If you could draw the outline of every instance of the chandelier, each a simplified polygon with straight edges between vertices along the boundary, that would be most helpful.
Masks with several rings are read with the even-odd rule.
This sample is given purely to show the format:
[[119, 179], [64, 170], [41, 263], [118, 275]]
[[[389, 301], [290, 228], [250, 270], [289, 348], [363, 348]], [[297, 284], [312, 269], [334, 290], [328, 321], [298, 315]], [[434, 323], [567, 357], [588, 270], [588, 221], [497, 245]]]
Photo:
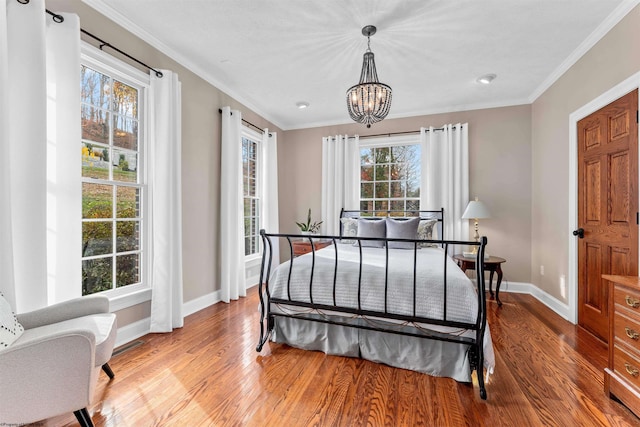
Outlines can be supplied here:
[[370, 48], [370, 37], [376, 33], [376, 27], [372, 25], [367, 25], [362, 30], [362, 34], [367, 37], [367, 50], [364, 54], [363, 59], [363, 64], [359, 84], [352, 86], [347, 92], [347, 105], [350, 116], [354, 121], [364, 124], [369, 128], [372, 124], [383, 120], [389, 113], [392, 97], [392, 89], [387, 84], [379, 83], [374, 60], [374, 55]]

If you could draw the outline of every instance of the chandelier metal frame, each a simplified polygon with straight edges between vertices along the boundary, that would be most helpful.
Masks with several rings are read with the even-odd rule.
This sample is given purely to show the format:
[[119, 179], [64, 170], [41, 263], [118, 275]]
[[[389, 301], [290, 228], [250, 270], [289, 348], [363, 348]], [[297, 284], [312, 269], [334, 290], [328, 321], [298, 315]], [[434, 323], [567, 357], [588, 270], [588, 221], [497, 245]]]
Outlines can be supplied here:
[[370, 37], [375, 34], [377, 30], [375, 26], [368, 25], [362, 28], [362, 34], [367, 37], [367, 49], [363, 56], [363, 62], [360, 79], [359, 83], [348, 89], [346, 93], [348, 111], [351, 118], [355, 121], [359, 123], [365, 124], [368, 129], [372, 124], [383, 120], [388, 114], [390, 109], [392, 97], [392, 90], [390, 86], [379, 82], [374, 59], [374, 55], [370, 48]]

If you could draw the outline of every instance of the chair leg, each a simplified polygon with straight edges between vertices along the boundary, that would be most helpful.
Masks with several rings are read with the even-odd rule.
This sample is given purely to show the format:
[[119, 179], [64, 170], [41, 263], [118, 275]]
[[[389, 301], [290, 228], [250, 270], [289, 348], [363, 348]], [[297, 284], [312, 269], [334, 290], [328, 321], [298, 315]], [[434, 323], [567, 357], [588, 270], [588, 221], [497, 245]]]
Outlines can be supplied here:
[[94, 425], [86, 407], [81, 409], [76, 411], [74, 411], [74, 416], [75, 415], [81, 427], [94, 427]]
[[112, 370], [108, 364], [109, 363], [106, 363], [102, 365], [102, 367], [103, 371], [107, 374], [110, 379], [113, 379], [115, 376]]

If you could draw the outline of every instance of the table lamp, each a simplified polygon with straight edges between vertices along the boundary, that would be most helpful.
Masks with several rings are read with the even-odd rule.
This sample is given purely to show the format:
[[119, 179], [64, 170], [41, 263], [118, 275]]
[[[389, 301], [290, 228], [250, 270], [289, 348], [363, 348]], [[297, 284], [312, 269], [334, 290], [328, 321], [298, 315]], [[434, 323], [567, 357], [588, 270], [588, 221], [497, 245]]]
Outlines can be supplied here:
[[[488, 209], [485, 204], [478, 200], [478, 197], [475, 197], [475, 200], [469, 202], [462, 216], [462, 219], [473, 219], [475, 224], [475, 229], [474, 238], [477, 243], [480, 237], [478, 230], [478, 220], [483, 219], [490, 218], [491, 216]], [[478, 246], [473, 246], [473, 251], [468, 255], [473, 255], [477, 254]], [[468, 253], [464, 253], [465, 257]]]

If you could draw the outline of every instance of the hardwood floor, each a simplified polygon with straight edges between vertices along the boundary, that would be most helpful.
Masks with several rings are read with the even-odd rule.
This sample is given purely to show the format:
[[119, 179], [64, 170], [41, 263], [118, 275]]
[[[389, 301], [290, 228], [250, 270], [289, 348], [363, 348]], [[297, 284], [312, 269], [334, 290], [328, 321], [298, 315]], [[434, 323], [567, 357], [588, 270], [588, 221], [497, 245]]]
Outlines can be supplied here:
[[[331, 356], [270, 343], [258, 355], [255, 351], [258, 331], [257, 293], [254, 287], [248, 297], [228, 305], [220, 303], [187, 317], [183, 328], [168, 334], [150, 334], [140, 339], [144, 343], [112, 358], [110, 364], [117, 376], [111, 382], [101, 373], [94, 404], [89, 410], [95, 426], [452, 426], [640, 426], [640, 420], [622, 405], [606, 396], [603, 390], [603, 370], [607, 362], [606, 346], [587, 333], [563, 320], [531, 296], [502, 293], [502, 308], [489, 301], [489, 319], [496, 355], [496, 371], [487, 384], [488, 400], [481, 401], [476, 386], [350, 358]], [[77, 426], [74, 416], [70, 414], [36, 424], [50, 426]]]

